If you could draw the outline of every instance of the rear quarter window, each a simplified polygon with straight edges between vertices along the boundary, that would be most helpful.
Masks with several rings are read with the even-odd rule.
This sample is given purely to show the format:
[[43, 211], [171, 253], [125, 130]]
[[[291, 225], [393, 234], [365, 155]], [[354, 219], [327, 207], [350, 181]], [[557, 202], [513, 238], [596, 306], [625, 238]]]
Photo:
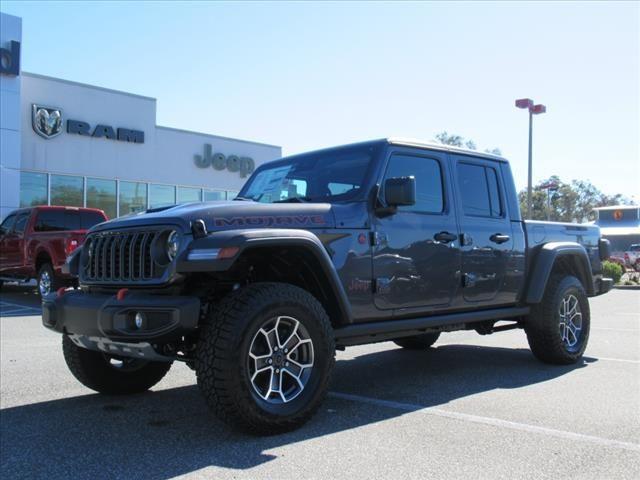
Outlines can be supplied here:
[[67, 230], [64, 210], [45, 210], [38, 213], [36, 224], [34, 230], [38, 232], [43, 232], [62, 231]]
[[462, 202], [462, 208], [465, 215], [485, 217], [501, 217], [503, 214], [503, 208], [496, 169], [483, 165], [459, 162], [457, 166], [458, 187]]
[[99, 213], [97, 212], [87, 211], [81, 211], [80, 214], [80, 224], [82, 229], [89, 229], [94, 226], [107, 220]]

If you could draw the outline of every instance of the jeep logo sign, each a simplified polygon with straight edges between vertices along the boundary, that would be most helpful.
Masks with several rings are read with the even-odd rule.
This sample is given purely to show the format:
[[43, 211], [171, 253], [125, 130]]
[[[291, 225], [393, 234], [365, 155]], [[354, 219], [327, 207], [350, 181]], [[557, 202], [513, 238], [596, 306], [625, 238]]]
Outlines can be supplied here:
[[252, 158], [246, 157], [239, 157], [235, 155], [226, 156], [221, 153], [213, 153], [211, 144], [204, 144], [204, 154], [200, 155], [198, 154], [194, 155], [194, 163], [199, 168], [207, 168], [212, 167], [216, 170], [222, 170], [226, 169], [231, 172], [239, 172], [241, 177], [244, 178], [255, 170], [255, 164]]
[[4, 48], [0, 48], [0, 74], [16, 76], [20, 74], [20, 42], [15, 41], [11, 41], [9, 49]]

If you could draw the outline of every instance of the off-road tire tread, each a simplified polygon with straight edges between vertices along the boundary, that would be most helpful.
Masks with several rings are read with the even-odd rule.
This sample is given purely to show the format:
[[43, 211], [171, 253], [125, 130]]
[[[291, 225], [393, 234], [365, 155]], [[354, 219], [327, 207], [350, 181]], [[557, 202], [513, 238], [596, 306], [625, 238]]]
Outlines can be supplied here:
[[139, 393], [146, 391], [158, 383], [167, 374], [173, 362], [151, 362], [137, 370], [130, 372], [120, 372], [109, 366], [101, 353], [78, 347], [67, 335], [63, 335], [63, 352], [65, 360], [70, 371], [78, 381], [87, 387], [100, 393], [114, 395], [119, 395]]
[[[322, 305], [311, 294], [300, 288], [286, 283], [265, 282], [252, 284], [231, 293], [217, 304], [209, 316], [207, 324], [202, 328], [197, 348], [196, 371], [198, 384], [210, 408], [219, 419], [234, 427], [255, 435], [271, 435], [293, 430], [306, 422], [315, 414], [326, 395], [335, 361], [335, 341], [330, 321]], [[308, 405], [294, 416], [278, 418], [261, 411], [250, 397], [240, 390], [241, 379], [236, 378], [237, 362], [245, 360], [237, 358], [237, 347], [242, 341], [241, 337], [254, 314], [276, 300], [294, 301], [309, 309], [316, 318], [323, 335], [330, 358], [328, 373], [317, 387], [318, 394], [312, 403]], [[322, 344], [314, 348], [323, 348]]]
[[[541, 302], [532, 306], [530, 315], [525, 324], [525, 330], [530, 348], [534, 356], [542, 362], [551, 364], [564, 365], [576, 363], [582, 356], [587, 345], [590, 326], [590, 315], [588, 298], [582, 284], [576, 277], [563, 274], [553, 274], [547, 284], [543, 298]], [[578, 289], [577, 296], [581, 307], [584, 337], [581, 349], [575, 352], [568, 352], [565, 348], [559, 335], [556, 315], [560, 300], [567, 289], [572, 287]]]

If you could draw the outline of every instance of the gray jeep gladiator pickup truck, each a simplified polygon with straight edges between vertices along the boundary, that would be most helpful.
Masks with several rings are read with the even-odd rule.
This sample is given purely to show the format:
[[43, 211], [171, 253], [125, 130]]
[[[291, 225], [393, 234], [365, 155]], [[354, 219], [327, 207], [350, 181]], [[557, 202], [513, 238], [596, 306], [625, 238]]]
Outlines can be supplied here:
[[523, 221], [509, 164], [502, 158], [473, 151], [411, 141], [384, 139], [305, 153], [264, 164], [254, 172], [234, 201], [197, 203], [154, 209], [97, 225], [89, 232], [85, 244], [67, 260], [67, 269], [79, 277], [79, 290], [61, 290], [43, 299], [43, 324], [62, 334], [63, 355], [73, 375], [87, 387], [109, 395], [143, 392], [161, 380], [175, 360], [184, 362], [196, 372], [197, 382], [209, 406], [221, 419], [255, 433], [270, 434], [297, 428], [311, 417], [326, 396], [336, 349], [387, 340], [407, 349], [425, 349], [434, 344], [442, 332], [473, 329], [482, 335], [519, 327], [525, 330], [533, 355], [545, 363], [566, 364], [578, 361], [586, 348], [590, 329], [589, 297], [607, 293], [613, 282], [603, 277], [601, 261], [609, 256], [608, 242], [600, 238], [598, 226]]

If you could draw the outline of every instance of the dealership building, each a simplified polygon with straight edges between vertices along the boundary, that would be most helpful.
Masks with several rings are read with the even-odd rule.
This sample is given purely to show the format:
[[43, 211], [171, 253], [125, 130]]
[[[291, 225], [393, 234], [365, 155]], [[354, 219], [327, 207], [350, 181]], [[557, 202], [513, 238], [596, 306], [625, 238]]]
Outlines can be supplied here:
[[170, 204], [233, 198], [254, 169], [263, 163], [281, 157], [281, 147], [250, 141], [223, 137], [156, 125], [156, 99], [21, 71], [20, 62], [22, 40], [21, 18], [0, 13], [0, 47], [1, 51], [0, 88], [0, 219], [16, 208], [39, 205], [58, 205], [95, 207], [104, 210], [110, 218]]

